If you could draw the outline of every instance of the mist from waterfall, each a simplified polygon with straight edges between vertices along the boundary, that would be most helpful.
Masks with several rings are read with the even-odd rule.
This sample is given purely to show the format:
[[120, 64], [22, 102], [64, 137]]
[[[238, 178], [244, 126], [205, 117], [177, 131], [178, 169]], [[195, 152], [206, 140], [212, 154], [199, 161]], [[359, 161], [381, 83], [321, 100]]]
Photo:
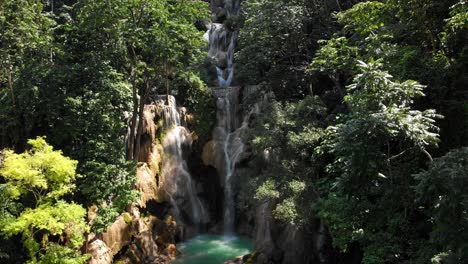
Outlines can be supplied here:
[[191, 135], [185, 127], [181, 126], [180, 115], [177, 109], [174, 97], [169, 96], [169, 104], [158, 104], [163, 108], [164, 126], [164, 136], [162, 142], [164, 150], [164, 158], [162, 171], [163, 189], [168, 196], [172, 206], [175, 218], [180, 222], [185, 222], [182, 213], [185, 212], [189, 218], [190, 224], [198, 228], [207, 222], [207, 215], [204, 207], [200, 199], [198, 198], [195, 184], [190, 174], [186, 160], [184, 158], [184, 148], [190, 147], [192, 140]]

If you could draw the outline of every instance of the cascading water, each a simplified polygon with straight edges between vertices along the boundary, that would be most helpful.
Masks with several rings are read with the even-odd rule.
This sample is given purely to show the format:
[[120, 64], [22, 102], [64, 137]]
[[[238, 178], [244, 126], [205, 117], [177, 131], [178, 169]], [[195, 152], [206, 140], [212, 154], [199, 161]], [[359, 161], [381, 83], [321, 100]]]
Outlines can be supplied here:
[[[214, 89], [214, 94], [217, 99], [218, 114], [217, 117], [218, 124], [214, 131], [214, 138], [218, 143], [218, 151], [222, 150], [222, 154], [225, 161], [218, 170], [223, 177], [221, 180], [224, 184], [224, 233], [232, 233], [234, 229], [235, 209], [232, 188], [232, 178], [236, 163], [240, 155], [244, 150], [244, 145], [239, 136], [240, 132], [244, 129], [238, 129], [237, 116], [237, 104], [238, 88], [234, 88], [230, 87], [234, 78], [234, 52], [238, 31], [227, 28], [224, 24], [212, 22], [207, 26], [208, 30], [204, 37], [209, 43], [209, 47], [208, 56], [213, 62], [216, 68], [218, 87], [223, 88], [217, 92]], [[222, 7], [214, 1], [211, 1], [211, 8], [214, 13], [218, 10], [222, 10], [228, 19], [238, 15], [240, 8], [240, 0], [225, 0]], [[215, 20], [219, 20], [219, 16]]]
[[190, 222], [193, 226], [198, 227], [207, 222], [207, 216], [203, 205], [196, 193], [196, 187], [189, 172], [187, 164], [184, 158], [184, 146], [190, 146], [192, 139], [190, 134], [185, 127], [181, 126], [180, 121], [180, 115], [176, 107], [175, 99], [171, 96], [169, 99], [169, 104], [159, 103], [160, 107], [162, 107], [164, 120], [164, 131], [165, 135], [162, 142], [164, 150], [165, 156], [163, 163], [162, 175], [163, 181], [163, 189], [169, 197], [173, 208], [173, 213], [178, 221], [182, 222], [186, 222], [181, 212], [185, 212], [188, 216]]
[[218, 143], [218, 149], [222, 151], [223, 159], [224, 163], [220, 167], [219, 172], [224, 184], [224, 232], [228, 234], [233, 233], [235, 221], [235, 206], [233, 188], [233, 178], [236, 165], [244, 152], [245, 146], [242, 140], [242, 133], [248, 128], [248, 121], [251, 115], [258, 112], [258, 108], [254, 107], [244, 118], [242, 123], [238, 126], [238, 116], [237, 112], [239, 91], [239, 87], [230, 87], [228, 88], [218, 88], [214, 90], [214, 94], [217, 98], [217, 126], [214, 131], [213, 136]]
[[[207, 31], [203, 37], [209, 42], [209, 49], [208, 56], [213, 62], [216, 68], [217, 79], [219, 87], [228, 87], [232, 84], [234, 76], [234, 54], [236, 42], [238, 34], [237, 30], [233, 31], [226, 28], [224, 24], [212, 22], [207, 25]], [[226, 0], [224, 8], [226, 12], [227, 18], [239, 15], [240, 4], [240, 0]], [[212, 0], [212, 8], [214, 4]]]
[[224, 233], [232, 233], [234, 230], [235, 208], [232, 189], [232, 178], [236, 163], [240, 155], [244, 149], [244, 145], [238, 134], [243, 130], [239, 129], [232, 131], [233, 119], [237, 116], [231, 114], [231, 101], [228, 94], [224, 97], [218, 97], [218, 106], [221, 106], [224, 111], [224, 115], [219, 115], [218, 126], [221, 130], [223, 143], [222, 145], [225, 163], [224, 166], [224, 194], [225, 198], [224, 219]]
[[223, 163], [218, 165], [218, 170], [224, 184], [224, 235], [201, 235], [178, 245], [179, 250], [182, 252], [182, 257], [173, 262], [179, 264], [209, 264], [232, 263], [230, 262], [224, 262], [239, 256], [247, 254], [254, 248], [249, 239], [240, 237], [234, 234], [235, 207], [234, 196], [232, 185], [236, 165], [245, 149], [245, 146], [241, 139], [242, 135], [248, 125], [248, 121], [251, 115], [258, 112], [258, 108], [253, 108], [251, 112], [246, 115], [241, 125], [238, 125], [237, 110], [238, 105], [239, 87], [230, 87], [226, 88], [216, 88], [212, 91], [217, 99], [217, 125], [214, 130], [213, 137], [217, 146], [216, 150], [217, 154], [223, 155]]
[[232, 185], [236, 165], [245, 149], [244, 144], [241, 139], [241, 135], [247, 126], [250, 113], [239, 127], [238, 118], [238, 107], [239, 87], [231, 87], [234, 79], [234, 50], [238, 34], [237, 30], [228, 29], [222, 22], [226, 19], [239, 14], [240, 0], [229, 0], [219, 1], [211, 0], [211, 10], [216, 14], [213, 23], [208, 24], [204, 37], [209, 43], [208, 55], [216, 69], [216, 84], [217, 88], [213, 88], [213, 93], [217, 100], [217, 125], [214, 130], [213, 134], [214, 156], [223, 158], [221, 159], [215, 158], [216, 167], [221, 178], [220, 180], [224, 187], [224, 214], [223, 218], [224, 236], [212, 236], [202, 235], [178, 245], [183, 256], [174, 263], [195, 264], [218, 264], [252, 251], [252, 244], [247, 240], [234, 235], [235, 213], [234, 195]]

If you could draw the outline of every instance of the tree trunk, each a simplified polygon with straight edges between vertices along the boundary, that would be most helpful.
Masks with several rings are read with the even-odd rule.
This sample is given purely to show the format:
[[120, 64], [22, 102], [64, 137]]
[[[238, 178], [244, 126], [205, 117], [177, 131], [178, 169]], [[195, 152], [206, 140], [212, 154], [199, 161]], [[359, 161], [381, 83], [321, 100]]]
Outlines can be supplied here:
[[167, 62], [165, 64], [165, 73], [166, 81], [165, 79], [166, 93], [166, 105], [169, 105], [169, 97], [170, 93], [169, 88], [169, 78], [170, 70], [169, 70]]
[[11, 96], [13, 107], [15, 104], [15, 100], [13, 88], [13, 76], [12, 78], [13, 65], [10, 63], [7, 67], [6, 71], [7, 71], [8, 84]]
[[132, 87], [133, 107], [132, 118], [130, 128], [130, 135], [128, 139], [128, 147], [127, 160], [134, 160], [134, 151], [135, 137], [135, 133], [137, 122], [138, 109], [139, 101], [137, 96], [136, 77], [134, 76], [135, 72], [133, 71], [136, 71], [132, 68], [131, 72], [132, 78]]
[[169, 82], [167, 77], [166, 79], [166, 105], [169, 105], [169, 93], [170, 95], [169, 86]]
[[[53, 48], [51, 47], [49, 51], [49, 56], [50, 58], [49, 57], [51, 64], [53, 61]], [[51, 13], [54, 14], [54, 0], [50, 0], [51, 9]]]
[[335, 88], [338, 93], [341, 97], [344, 97], [346, 94], [346, 92], [344, 88], [342, 87], [340, 75], [339, 73], [335, 73], [331, 78], [335, 86]]
[[146, 82], [146, 89], [141, 93], [140, 97], [139, 114], [138, 112], [139, 117], [138, 128], [136, 139], [135, 150], [134, 156], [134, 160], [138, 162], [140, 149], [141, 147], [141, 138], [143, 131], [143, 117], [144, 107], [147, 96], [149, 89], [149, 84], [150, 83]]

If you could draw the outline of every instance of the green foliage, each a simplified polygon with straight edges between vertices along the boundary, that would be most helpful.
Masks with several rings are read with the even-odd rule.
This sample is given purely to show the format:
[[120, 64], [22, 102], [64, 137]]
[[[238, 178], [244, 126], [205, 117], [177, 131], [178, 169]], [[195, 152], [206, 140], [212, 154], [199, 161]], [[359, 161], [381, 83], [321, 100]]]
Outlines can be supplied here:
[[258, 200], [279, 198], [280, 194], [277, 190], [277, 185], [274, 181], [273, 179], [268, 179], [264, 182], [257, 188], [256, 193], [254, 198]]
[[[1, 231], [2, 235], [9, 237], [18, 234], [22, 235], [24, 247], [28, 250], [32, 263], [37, 263], [37, 258], [41, 259], [38, 263], [51, 263], [51, 257], [58, 254], [64, 256], [69, 255], [67, 262], [65, 257], [60, 263], [83, 263], [88, 257], [82, 256], [79, 250], [85, 240], [84, 234], [87, 228], [84, 218], [87, 211], [80, 205], [60, 200], [61, 196], [71, 193], [75, 187], [73, 183], [76, 177], [75, 173], [77, 162], [61, 155], [61, 151], [54, 151], [52, 147], [46, 143], [45, 138], [39, 137], [28, 141], [31, 150], [21, 154], [17, 154], [11, 151], [4, 151], [5, 158], [0, 173], [6, 182], [2, 187], [2, 196], [5, 200], [5, 193], [12, 200], [26, 199], [32, 195], [34, 199], [31, 203], [24, 203], [27, 207], [20, 212], [16, 210], [10, 211], [11, 207], [3, 209], [0, 220], [2, 224]], [[54, 245], [60, 241], [64, 246]], [[48, 252], [50, 246], [52, 252]]]
[[115, 220], [118, 215], [124, 210], [127, 205], [137, 200], [139, 193], [134, 188], [136, 177], [135, 173], [136, 167], [134, 163], [121, 160], [115, 160], [113, 164], [107, 164], [102, 162], [90, 161], [83, 166], [83, 170], [87, 172], [87, 177], [81, 181], [80, 187], [80, 191], [86, 196], [89, 201], [94, 201], [99, 207], [96, 218], [92, 226], [92, 231], [99, 233], [106, 230]]
[[211, 91], [196, 73], [188, 71], [189, 72], [183, 72], [178, 75], [175, 81], [175, 85], [178, 92], [178, 98], [180, 98], [179, 104], [186, 106], [194, 113], [194, 130], [197, 136], [201, 138], [200, 142], [205, 142], [210, 135], [216, 118], [215, 115], [216, 111], [215, 106], [215, 101]]
[[30, 151], [20, 154], [16, 154], [12, 151], [8, 150], [4, 152], [5, 157], [3, 166], [0, 170], [0, 174], [4, 177], [6, 181], [7, 192], [12, 199], [16, 199], [30, 192], [34, 195], [36, 203], [51, 202], [55, 201], [65, 194], [71, 192], [75, 187], [74, 182], [76, 177], [75, 173], [77, 162], [67, 157], [62, 156], [62, 152], [53, 150], [52, 146], [48, 145], [43, 137], [39, 137], [36, 139], [31, 139], [27, 142], [31, 147]]
[[354, 31], [360, 34], [365, 36], [377, 30], [385, 25], [384, 20], [384, 15], [382, 11], [385, 7], [384, 3], [376, 1], [368, 1], [364, 2], [358, 3], [351, 8], [343, 12], [338, 13], [337, 18], [339, 23], [345, 25], [344, 30]]
[[381, 64], [374, 62], [368, 64], [360, 62], [361, 73], [356, 76], [353, 83], [347, 87], [350, 93], [344, 98], [353, 114], [362, 118], [370, 117], [371, 120], [380, 120], [383, 124], [385, 132], [393, 136], [400, 134], [407, 140], [420, 147], [434, 144], [438, 142], [438, 134], [431, 131], [438, 132], [438, 128], [434, 125], [435, 121], [433, 118], [441, 117], [440, 115], [436, 115], [434, 110], [419, 111], [410, 109], [413, 103], [415, 98], [425, 96], [422, 92], [423, 86], [414, 81], [410, 80], [403, 82], [396, 82], [391, 80], [392, 76], [385, 72], [380, 70]]
[[468, 4], [466, 1], [462, 0], [457, 3], [451, 7], [450, 16], [450, 18], [446, 20], [447, 22], [447, 27], [451, 29], [449, 30], [456, 31], [462, 29], [467, 29], [468, 27]]
[[99, 207], [98, 206], [97, 215], [95, 219], [94, 219], [92, 227], [91, 227], [93, 232], [97, 233], [101, 233], [106, 231], [108, 227], [114, 223], [116, 219], [120, 214], [121, 210], [117, 208], [104, 204]]
[[[433, 118], [438, 117], [433, 110], [419, 111], [410, 108], [414, 98], [423, 95], [421, 85], [414, 81], [396, 82], [391, 80], [391, 75], [379, 69], [381, 65], [377, 62], [366, 63], [360, 62], [361, 73], [356, 76], [353, 83], [348, 86], [349, 93], [345, 98], [351, 113], [340, 118], [342, 123], [328, 129], [332, 140], [324, 142], [331, 147], [331, 152], [338, 157], [335, 163], [341, 173], [341, 178], [345, 178], [360, 185], [368, 177], [378, 178], [386, 172], [378, 170], [392, 159], [390, 142], [397, 140], [403, 143], [397, 153], [402, 153], [411, 148], [417, 147], [423, 150], [426, 146], [436, 144], [438, 140], [437, 128]], [[359, 177], [361, 181], [353, 181], [353, 177]]]
[[[459, 142], [465, 140], [464, 133], [449, 133], [454, 129], [449, 124], [458, 123], [455, 112], [464, 112], [463, 107], [457, 103], [463, 86], [466, 82], [461, 73], [456, 70], [465, 67], [462, 56], [466, 43], [461, 25], [454, 31], [450, 25], [451, 18], [462, 14], [466, 4], [462, 1], [422, 1], [418, 0], [404, 1], [391, 0], [382, 2], [370, 1], [358, 3], [348, 10], [344, 10], [337, 15], [338, 21], [344, 28], [328, 41], [321, 41], [322, 45], [309, 68], [314, 77], [321, 73], [326, 73], [331, 80], [335, 82], [336, 87], [344, 86], [352, 82], [352, 76], [358, 73], [358, 69], [350, 63], [350, 48], [357, 59], [364, 61], [370, 61], [374, 58], [381, 58], [386, 62], [383, 69], [388, 71], [398, 79], [412, 79], [428, 85], [428, 99], [423, 99], [447, 117], [446, 121], [441, 121], [442, 131], [441, 135], [448, 140], [443, 140], [442, 149], [447, 149], [446, 145], [450, 145], [454, 138]], [[456, 22], [457, 26], [464, 24]], [[449, 110], [457, 107], [456, 111]], [[460, 125], [456, 130], [462, 129]]]
[[[86, 226], [83, 220], [86, 214], [86, 210], [82, 206], [72, 203], [70, 204], [64, 201], [59, 201], [54, 204], [42, 204], [33, 209], [29, 208], [25, 209], [14, 222], [7, 223], [2, 229], [2, 233], [9, 236], [21, 233], [25, 239], [29, 239], [33, 235], [30, 230], [46, 230], [50, 236], [55, 236], [62, 235], [65, 231], [69, 232], [69, 246], [74, 249], [81, 247], [85, 239], [83, 235]], [[29, 249], [31, 254], [37, 251], [36, 246], [39, 247], [39, 243], [35, 244], [35, 241], [31, 240], [31, 242], [34, 247]]]
[[153, 95], [164, 93], [168, 94], [175, 87], [171, 87], [171, 82], [177, 75], [187, 72], [192, 64], [200, 61], [200, 57], [204, 56], [202, 49], [205, 44], [202, 37], [203, 33], [195, 27], [195, 22], [208, 18], [208, 9], [205, 2], [188, 0], [166, 1], [153, 0], [149, 1], [126, 1], [120, 0], [111, 2], [103, 0], [95, 1], [83, 0], [77, 6], [77, 21], [76, 26], [79, 33], [84, 35], [90, 33], [97, 37], [89, 41], [89, 35], [86, 36], [85, 43], [91, 53], [98, 53], [90, 59], [100, 58], [99, 63], [108, 62], [115, 69], [124, 76], [125, 81], [131, 85], [133, 109], [129, 119], [130, 132], [127, 138], [128, 143], [127, 158], [131, 160], [137, 160], [141, 135], [136, 131], [140, 131], [137, 117], [142, 119], [144, 104], [149, 104]]
[[[325, 5], [302, 0], [280, 0], [276, 1], [260, 0], [249, 0], [242, 3], [242, 7], [245, 15], [243, 26], [239, 36], [236, 60], [241, 67], [236, 68], [237, 77], [244, 83], [253, 84], [258, 84], [265, 81], [275, 92], [278, 96], [291, 98], [306, 93], [308, 87], [304, 80], [305, 63], [309, 60], [310, 46], [315, 44], [308, 37], [314, 15], [319, 15]], [[294, 89], [287, 88], [294, 87]]]
[[340, 37], [336, 38], [333, 38], [329, 40], [320, 40], [318, 43], [322, 45], [322, 46], [317, 52], [312, 63], [311, 64], [309, 70], [311, 72], [317, 71], [320, 72], [331, 72], [333, 73], [339, 70], [348, 70], [354, 68], [356, 59], [358, 59], [358, 48], [356, 47], [349, 46], [348, 39], [344, 37]]
[[310, 204], [307, 200], [315, 191], [310, 180], [315, 177], [318, 172], [314, 167], [319, 165], [313, 150], [320, 141], [323, 132], [321, 119], [324, 115], [324, 106], [318, 97], [307, 97], [300, 101], [283, 105], [277, 102], [273, 101], [264, 106], [263, 113], [256, 121], [250, 133], [252, 147], [257, 158], [253, 166], [260, 169], [259, 175], [250, 181], [253, 185], [254, 196], [255, 200], [272, 200], [277, 203], [273, 213], [275, 218], [282, 221], [304, 226], [312, 218]]
[[52, 243], [48, 247], [46, 253], [41, 257], [39, 261], [32, 261], [27, 263], [50, 264], [79, 264], [86, 263], [90, 256], [88, 255], [82, 255], [78, 252], [74, 250], [67, 247], [64, 247], [58, 244]]
[[[405, 245], [414, 239], [415, 233], [411, 230], [407, 212], [413, 208], [411, 189], [408, 180], [413, 162], [422, 153], [427, 153], [425, 148], [438, 143], [438, 136], [434, 118], [438, 117], [433, 110], [420, 111], [412, 109], [414, 99], [423, 95], [421, 85], [413, 81], [398, 82], [392, 80], [392, 76], [380, 69], [382, 65], [378, 62], [360, 63], [359, 67], [361, 72], [355, 76], [353, 83], [349, 85], [345, 100], [351, 112], [339, 117], [337, 126], [327, 128], [328, 134], [322, 144], [334, 157], [334, 162], [328, 166], [328, 170], [334, 177], [322, 180], [321, 190], [328, 193], [317, 205], [319, 215], [328, 222], [334, 239], [334, 244], [345, 252], [351, 243], [359, 243], [362, 247], [364, 255], [363, 263], [399, 262], [415, 253], [415, 249]], [[400, 204], [393, 204], [394, 195], [399, 195]], [[406, 236], [400, 236], [403, 231]]]
[[319, 40], [318, 43], [323, 46], [319, 49], [318, 49], [312, 62], [307, 69], [307, 74], [325, 73], [334, 83], [337, 90], [342, 90], [342, 79], [349, 80], [357, 68], [355, 66], [355, 61], [360, 58], [357, 47], [351, 46], [347, 38], [335, 36], [329, 40]]
[[[332, 154], [333, 162], [327, 165], [328, 176], [316, 182], [323, 197], [315, 206], [318, 213], [328, 224], [332, 234], [335, 246], [344, 251], [350, 250], [350, 245], [359, 245], [365, 263], [428, 263], [432, 257], [433, 263], [464, 263], [461, 253], [465, 250], [461, 244], [446, 246], [450, 240], [434, 242], [436, 237], [448, 237], [449, 231], [435, 232], [442, 224], [433, 227], [431, 244], [427, 239], [429, 229], [437, 215], [436, 211], [426, 210], [423, 217], [415, 199], [422, 199], [421, 203], [437, 203], [437, 197], [424, 199], [418, 187], [414, 192], [415, 179], [410, 176], [432, 158], [427, 151], [441, 141], [441, 154], [451, 147], [467, 144], [463, 126], [467, 121], [465, 109], [460, 102], [466, 99], [461, 91], [467, 80], [459, 70], [466, 67], [464, 60], [466, 45], [464, 18], [466, 11], [466, 1], [428, 1], [412, 0], [406, 1], [390, 0], [386, 1], [363, 1], [337, 14], [337, 21], [343, 28], [329, 40], [319, 42], [321, 46], [309, 67], [309, 72], [314, 76], [327, 75], [337, 88], [347, 87], [346, 93], [340, 92], [348, 108], [344, 114], [339, 115], [335, 125], [328, 128], [321, 148], [315, 149], [318, 154]], [[435, 110], [423, 110], [429, 107], [435, 108], [446, 117], [443, 121]], [[451, 212], [457, 215], [464, 211], [460, 208], [452, 208]], [[353, 59], [371, 62], [353, 65]], [[414, 79], [402, 82], [394, 81], [393, 76], [400, 80]], [[432, 190], [436, 187], [427, 183], [426, 188]], [[444, 165], [453, 164], [445, 160]], [[458, 227], [464, 224], [452, 224]], [[424, 87], [427, 95], [422, 93]], [[461, 195], [453, 195], [462, 199]]]
[[[129, 203], [134, 201], [135, 194], [131, 191], [135, 180], [135, 165], [125, 162], [125, 140], [124, 135], [127, 125], [123, 114], [130, 110], [132, 94], [131, 87], [117, 67], [118, 63], [122, 61], [121, 57], [126, 48], [122, 43], [109, 41], [111, 34], [101, 34], [87, 26], [80, 27], [81, 19], [79, 11], [85, 1], [79, 1], [73, 9], [56, 1], [54, 13], [49, 12], [48, 8], [39, 1], [12, 1], [5, 4], [6, 26], [1, 30], [12, 28], [10, 33], [15, 36], [18, 43], [22, 40], [23, 33], [18, 30], [28, 30], [23, 36], [31, 36], [22, 44], [25, 48], [20, 51], [18, 46], [12, 48], [19, 61], [17, 80], [14, 84], [18, 107], [11, 107], [9, 101], [3, 101], [0, 108], [0, 122], [2, 122], [2, 146], [14, 146], [18, 150], [23, 149], [22, 142], [32, 133], [46, 134], [51, 143], [63, 149], [65, 153], [80, 161], [77, 171], [83, 176], [76, 182], [82, 195], [80, 201], [89, 204], [113, 200], [113, 210], [120, 211]], [[60, 197], [67, 189], [63, 188], [47, 194], [50, 199]], [[48, 186], [30, 177], [31, 182], [39, 192]], [[106, 16], [100, 16], [101, 21], [114, 22], [107, 20]], [[98, 42], [107, 44], [111, 46], [99, 46]], [[67, 182], [53, 184], [61, 184], [66, 188]], [[93, 11], [109, 11], [101, 8]], [[2, 99], [10, 100], [6, 94]], [[67, 187], [72, 188], [74, 183]], [[94, 33], [96, 38], [91, 38]]]
[[415, 189], [417, 200], [424, 206], [426, 211], [432, 224], [431, 241], [438, 248], [443, 252], [439, 257], [433, 257], [449, 260], [447, 263], [465, 263], [468, 259], [468, 202], [468, 195], [465, 188], [468, 183], [468, 148], [464, 147], [459, 149], [452, 150], [444, 156], [436, 159], [431, 164], [428, 170], [414, 175], [417, 182]]
[[2, 131], [1, 142], [3, 146], [14, 144], [23, 148], [32, 129], [31, 124], [35, 122], [33, 113], [39, 108], [37, 100], [38, 94], [37, 80], [46, 73], [52, 47], [51, 29], [53, 22], [50, 18], [42, 14], [43, 4], [41, 0], [20, 0], [18, 1], [1, 1], [0, 6], [0, 44], [1, 48], [0, 55], [0, 88], [0, 124]]
[[444, 27], [444, 31], [440, 33], [441, 37], [441, 41], [444, 47], [448, 49], [448, 51], [452, 52], [460, 49], [459, 46], [463, 47], [466, 40], [464, 36], [468, 29], [468, 2], [462, 0], [450, 7], [450, 17], [445, 20], [446, 23]]

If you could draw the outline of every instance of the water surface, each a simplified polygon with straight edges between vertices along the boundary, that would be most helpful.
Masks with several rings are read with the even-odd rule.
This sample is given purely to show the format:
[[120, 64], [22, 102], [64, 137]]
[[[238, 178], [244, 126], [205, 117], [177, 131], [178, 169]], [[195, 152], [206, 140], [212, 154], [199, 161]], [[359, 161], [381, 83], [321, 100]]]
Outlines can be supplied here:
[[177, 245], [178, 250], [183, 254], [171, 263], [176, 264], [222, 264], [226, 261], [234, 259], [235, 257], [247, 254], [252, 251], [252, 244], [248, 239], [233, 235], [224, 236], [220, 235], [200, 235]]

